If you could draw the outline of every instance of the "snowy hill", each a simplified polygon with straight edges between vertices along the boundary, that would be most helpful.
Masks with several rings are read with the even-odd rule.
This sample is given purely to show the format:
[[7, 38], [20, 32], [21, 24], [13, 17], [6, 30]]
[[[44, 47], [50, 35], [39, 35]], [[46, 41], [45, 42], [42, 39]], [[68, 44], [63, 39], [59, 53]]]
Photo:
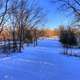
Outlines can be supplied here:
[[[79, 72], [80, 66], [80, 59], [78, 58], [65, 56], [61, 54], [63, 51], [63, 49], [57, 38], [55, 39], [49, 39], [51, 38], [47, 39], [42, 40], [42, 39], [37, 42], [39, 42], [37, 47], [32, 47], [34, 46], [27, 47], [25, 46], [24, 50], [19, 54], [15, 54], [15, 55], [3, 58], [0, 59], [0, 80], [80, 80], [80, 70]], [[78, 50], [78, 53], [80, 53], [80, 50], [76, 49], [73, 50], [76, 51]]]

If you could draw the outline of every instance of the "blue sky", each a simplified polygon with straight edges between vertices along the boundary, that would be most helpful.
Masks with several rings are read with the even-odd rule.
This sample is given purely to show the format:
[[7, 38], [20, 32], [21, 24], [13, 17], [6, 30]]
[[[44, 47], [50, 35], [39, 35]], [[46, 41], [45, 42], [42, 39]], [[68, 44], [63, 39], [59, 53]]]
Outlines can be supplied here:
[[70, 15], [69, 17], [69, 14], [65, 13], [64, 12], [57, 9], [59, 6], [59, 4], [52, 4], [48, 1], [50, 0], [39, 0], [40, 7], [41, 5], [44, 9], [45, 11], [46, 9], [47, 13], [48, 22], [46, 22], [46, 27], [51, 28], [56, 28], [60, 25], [66, 25], [70, 24], [72, 20], [72, 16]]

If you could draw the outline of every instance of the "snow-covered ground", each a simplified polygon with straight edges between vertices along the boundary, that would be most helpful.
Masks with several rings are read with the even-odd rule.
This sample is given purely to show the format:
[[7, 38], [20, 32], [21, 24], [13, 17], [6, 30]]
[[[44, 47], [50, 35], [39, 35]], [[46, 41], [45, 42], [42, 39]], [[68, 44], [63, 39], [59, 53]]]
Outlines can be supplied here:
[[[0, 80], [80, 80], [80, 59], [75, 57], [70, 57], [62, 55], [61, 53], [63, 53], [63, 49], [57, 38], [55, 39], [48, 38], [43, 40], [41, 39], [40, 39], [37, 47], [29, 46], [31, 47], [26, 47], [26, 44], [23, 51], [21, 52], [23, 53], [13, 55], [13, 56], [6, 57], [4, 58], [0, 58]], [[79, 49], [74, 49], [73, 51], [78, 53], [76, 54], [80, 54], [80, 50]]]

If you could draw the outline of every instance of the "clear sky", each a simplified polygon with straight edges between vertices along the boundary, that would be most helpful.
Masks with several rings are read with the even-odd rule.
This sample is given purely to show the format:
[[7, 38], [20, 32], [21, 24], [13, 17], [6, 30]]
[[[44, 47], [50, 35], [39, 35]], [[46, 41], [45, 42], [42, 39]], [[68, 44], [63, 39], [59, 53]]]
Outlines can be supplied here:
[[46, 22], [46, 27], [53, 28], [55, 28], [59, 26], [60, 25], [67, 25], [71, 23], [72, 18], [71, 14], [69, 17], [69, 14], [62, 12], [64, 11], [58, 10], [59, 4], [51, 4], [49, 1], [51, 0], [39, 0], [40, 7], [41, 5], [44, 9], [45, 11], [46, 9], [47, 13], [48, 22]]

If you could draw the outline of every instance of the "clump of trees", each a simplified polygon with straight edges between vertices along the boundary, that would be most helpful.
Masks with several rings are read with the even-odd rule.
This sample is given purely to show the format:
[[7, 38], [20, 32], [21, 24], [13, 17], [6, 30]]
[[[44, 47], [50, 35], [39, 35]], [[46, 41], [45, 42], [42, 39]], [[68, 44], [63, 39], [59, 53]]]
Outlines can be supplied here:
[[[59, 4], [59, 6], [57, 6], [58, 10], [63, 11], [65, 13], [69, 13], [69, 16], [73, 16], [74, 18], [71, 26], [77, 27], [73, 25], [78, 25], [79, 25], [78, 27], [79, 29], [78, 31], [77, 29], [78, 33], [79, 34], [76, 33], [75, 35], [75, 32], [70, 29], [63, 29], [63, 31], [60, 31], [60, 40], [64, 47], [69, 48], [67, 47], [71, 47], [77, 44], [79, 44], [80, 47], [80, 38], [79, 31], [80, 33], [80, 27], [79, 22], [80, 24], [80, 0], [50, 0], [51, 3], [55, 4]], [[66, 53], [69, 51], [66, 49], [65, 52]], [[76, 42], [77, 42], [77, 43], [76, 44]]]
[[10, 38], [6, 39], [5, 40], [5, 36], [3, 41], [2, 39], [2, 44], [4, 45], [0, 45], [0, 48], [2, 51], [7, 53], [14, 52], [18, 51], [21, 52], [21, 48], [22, 49], [25, 42], [28, 44], [33, 42], [35, 46], [36, 44], [37, 46], [37, 41], [38, 35], [37, 35], [38, 33], [36, 28], [41, 25], [45, 18], [45, 14], [46, 14], [44, 10], [39, 5], [38, 7], [38, 3], [37, 1], [39, 0], [0, 0], [0, 33], [1, 35], [2, 31], [4, 31], [5, 26], [8, 26], [9, 32], [9, 33], [11, 36]]
[[75, 32], [69, 27], [70, 28], [65, 29], [65, 28], [61, 30], [60, 31], [60, 41], [62, 44], [64, 48], [64, 53], [67, 54], [68, 52], [69, 47], [70, 48], [74, 48], [72, 47], [77, 46], [78, 42], [77, 44], [77, 40]]

